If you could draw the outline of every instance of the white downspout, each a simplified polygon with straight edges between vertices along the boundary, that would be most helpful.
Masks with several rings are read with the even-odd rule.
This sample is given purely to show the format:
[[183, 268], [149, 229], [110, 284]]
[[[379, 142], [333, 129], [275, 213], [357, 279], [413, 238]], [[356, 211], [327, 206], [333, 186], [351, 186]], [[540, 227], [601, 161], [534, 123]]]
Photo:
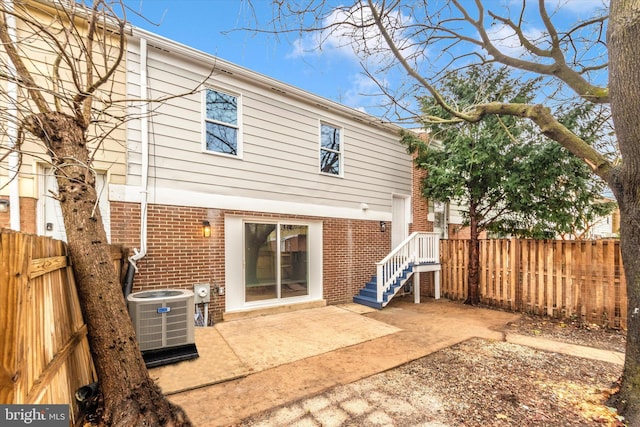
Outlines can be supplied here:
[[[8, 103], [7, 108], [8, 117], [7, 126], [7, 135], [10, 152], [8, 160], [10, 217], [10, 228], [16, 231], [20, 231], [20, 203], [19, 180], [19, 161], [20, 153], [14, 150], [17, 146], [18, 128], [17, 129], [18, 114], [17, 108], [18, 100], [18, 86], [15, 80], [16, 74], [15, 66], [12, 61], [8, 61], [8, 67], [9, 78], [7, 84]], [[6, 17], [9, 37], [13, 43], [17, 43], [16, 34], [16, 21], [13, 13], [8, 13]], [[10, 12], [13, 12], [13, 0], [7, 0], [7, 7]]]
[[147, 42], [145, 38], [140, 38], [140, 69], [141, 129], [141, 181], [140, 190], [141, 196], [140, 217], [140, 249], [134, 249], [134, 254], [128, 260], [138, 272], [136, 262], [145, 256], [147, 252], [147, 206], [148, 184], [149, 162], [149, 130], [148, 105], [147, 68]]

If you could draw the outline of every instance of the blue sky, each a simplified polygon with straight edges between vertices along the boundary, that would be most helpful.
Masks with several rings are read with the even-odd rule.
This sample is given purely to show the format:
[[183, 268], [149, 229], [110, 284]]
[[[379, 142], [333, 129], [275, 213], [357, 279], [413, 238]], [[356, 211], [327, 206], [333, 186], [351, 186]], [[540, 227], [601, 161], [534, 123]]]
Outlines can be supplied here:
[[[246, 0], [129, 0], [128, 4], [137, 10], [141, 10], [146, 17], [159, 26], [146, 22], [130, 14], [128, 18], [134, 25], [187, 45], [321, 96], [353, 106], [358, 104], [357, 100], [346, 98], [358, 85], [358, 75], [360, 68], [357, 62], [333, 53], [322, 53], [304, 58], [292, 56], [294, 35], [278, 36], [255, 33], [236, 29], [256, 26]], [[263, 0], [252, 0], [260, 24], [266, 24], [271, 16], [270, 2]]]
[[[378, 92], [374, 83], [363, 74], [358, 58], [350, 51], [330, 40], [318, 51], [316, 40], [310, 35], [291, 34], [278, 36], [244, 30], [257, 26], [267, 26], [272, 16], [271, 0], [164, 0], [126, 0], [128, 6], [146, 16], [148, 23], [128, 11], [128, 19], [135, 25], [163, 36], [316, 94], [375, 115], [381, 115], [381, 110], [375, 107], [382, 102], [379, 97], [366, 96]], [[557, 22], [572, 21], [582, 18], [589, 18], [595, 9], [602, 6], [603, 0], [546, 0], [550, 9], [560, 6]], [[485, 4], [495, 6], [499, 3], [510, 4], [520, 4], [520, 0], [486, 0]], [[381, 79], [394, 82], [402, 77], [389, 71]], [[530, 31], [535, 32], [540, 26], [532, 22]]]

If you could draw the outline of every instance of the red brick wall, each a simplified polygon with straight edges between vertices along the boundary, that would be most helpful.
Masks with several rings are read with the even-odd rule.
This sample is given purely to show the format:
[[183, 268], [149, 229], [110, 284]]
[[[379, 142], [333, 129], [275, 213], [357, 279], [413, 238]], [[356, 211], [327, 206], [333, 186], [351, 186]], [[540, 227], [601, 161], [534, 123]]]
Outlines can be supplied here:
[[[433, 222], [428, 220], [428, 203], [427, 199], [423, 197], [421, 190], [421, 183], [427, 174], [426, 170], [417, 168], [414, 164], [412, 172], [412, 209], [413, 221], [410, 227], [410, 233], [418, 231], [433, 232]], [[422, 273], [420, 276], [420, 281], [418, 290], [421, 296], [430, 297], [434, 297], [433, 273]], [[416, 153], [412, 156], [415, 160]], [[428, 136], [424, 134], [425, 139]]]
[[323, 229], [323, 262], [324, 296], [328, 304], [334, 304], [352, 302], [352, 298], [376, 273], [376, 262], [381, 260], [390, 252], [391, 229], [388, 225], [385, 232], [380, 232], [380, 221], [369, 221], [338, 219], [325, 219]]
[[[225, 286], [224, 219], [225, 214], [273, 217], [277, 215], [248, 212], [172, 206], [150, 205], [148, 209], [148, 240], [147, 255], [137, 262], [139, 270], [134, 279], [134, 290], [172, 287], [192, 290], [194, 283], [209, 283], [213, 286]], [[383, 258], [390, 250], [390, 227], [384, 232], [380, 231], [379, 221], [366, 221], [326, 218], [321, 219], [323, 223], [323, 297], [331, 304], [351, 302], [353, 297], [375, 273], [375, 263]], [[111, 202], [111, 229], [112, 243], [122, 244], [131, 248], [140, 248], [140, 204]], [[212, 292], [212, 300], [209, 306], [210, 317], [215, 321], [220, 320], [225, 310], [225, 297]], [[210, 221], [212, 230], [211, 237], [203, 238], [201, 226], [203, 220]], [[316, 221], [320, 218], [284, 215], [278, 217]]]
[[111, 239], [112, 243], [117, 243], [129, 248], [139, 247], [140, 237], [140, 205], [133, 203], [110, 202], [110, 225]]
[[[222, 229], [222, 220], [216, 223], [215, 214], [202, 208], [149, 205], [147, 211], [148, 215], [146, 256], [137, 261], [138, 271], [134, 278], [134, 290], [161, 288], [180, 288], [192, 290], [195, 283], [224, 284], [224, 237]], [[133, 248], [140, 250], [140, 204], [111, 202], [111, 233], [112, 243], [122, 244], [130, 248], [133, 255]], [[224, 297], [211, 296], [210, 312], [220, 311], [224, 306]], [[206, 239], [202, 234], [202, 220], [209, 220], [212, 228], [212, 236]]]
[[[20, 197], [20, 231], [31, 234], [36, 234], [36, 213], [37, 199], [28, 197]], [[10, 211], [5, 212], [0, 212], [0, 228], [10, 228]], [[1, 197], [1, 199], [8, 200], [8, 197]]]
[[[428, 232], [433, 231], [433, 223], [428, 220], [428, 204], [427, 199], [422, 196], [421, 185], [422, 180], [426, 177], [427, 171], [418, 168], [414, 166], [412, 170], [412, 213], [413, 219], [409, 228], [409, 232], [423, 231]], [[412, 156], [415, 158], [416, 154]]]
[[[412, 158], [413, 163], [412, 174], [412, 211], [413, 221], [409, 228], [410, 233], [418, 231], [429, 232], [433, 232], [433, 222], [428, 220], [428, 203], [427, 199], [423, 197], [421, 183], [427, 175], [428, 171], [416, 167], [415, 162], [418, 153], [413, 153]], [[420, 138], [426, 142], [430, 138], [427, 133], [420, 134]]]

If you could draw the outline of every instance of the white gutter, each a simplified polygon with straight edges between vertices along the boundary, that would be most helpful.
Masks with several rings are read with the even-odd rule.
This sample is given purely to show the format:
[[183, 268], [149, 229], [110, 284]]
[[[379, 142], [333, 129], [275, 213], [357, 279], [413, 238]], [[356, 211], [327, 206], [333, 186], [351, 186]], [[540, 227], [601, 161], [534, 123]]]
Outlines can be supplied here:
[[[7, 61], [8, 74], [12, 77], [8, 78], [7, 87], [8, 100], [7, 111], [9, 119], [7, 121], [7, 135], [10, 152], [8, 160], [10, 217], [10, 228], [16, 231], [20, 231], [20, 203], [19, 180], [19, 161], [20, 153], [16, 151], [18, 131], [17, 125], [18, 117], [17, 105], [18, 101], [18, 87], [15, 79], [16, 75], [15, 65], [11, 61]], [[8, 33], [10, 38], [13, 43], [17, 43], [16, 34], [16, 21], [13, 13], [8, 13], [6, 17]], [[13, 12], [13, 0], [7, 0], [7, 6], [8, 12]]]
[[140, 108], [141, 120], [141, 180], [140, 191], [141, 195], [140, 204], [140, 249], [134, 249], [134, 255], [129, 257], [129, 261], [137, 272], [138, 270], [136, 262], [145, 256], [147, 252], [147, 208], [148, 186], [149, 160], [149, 129], [147, 73], [147, 42], [145, 38], [140, 38], [140, 96], [141, 104]]

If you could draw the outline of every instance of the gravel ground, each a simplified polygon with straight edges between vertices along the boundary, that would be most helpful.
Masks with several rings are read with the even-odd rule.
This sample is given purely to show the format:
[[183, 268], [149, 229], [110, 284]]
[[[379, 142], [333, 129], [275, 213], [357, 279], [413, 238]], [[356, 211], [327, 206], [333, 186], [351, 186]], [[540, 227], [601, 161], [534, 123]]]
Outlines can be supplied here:
[[[321, 394], [303, 399], [244, 420], [241, 426], [371, 426], [375, 425], [398, 426], [624, 426], [615, 411], [605, 405], [608, 397], [615, 391], [615, 382], [621, 374], [621, 367], [612, 364], [541, 351], [508, 343], [472, 339], [397, 368], [347, 385], [335, 387]], [[524, 315], [522, 319], [509, 325], [507, 332], [526, 334], [617, 351], [624, 350], [625, 333], [594, 326], [535, 317]]]
[[525, 335], [538, 336], [570, 343], [589, 346], [602, 349], [621, 352], [625, 352], [626, 336], [625, 331], [611, 329], [592, 324], [581, 322], [579, 320], [565, 321], [543, 317], [523, 314], [519, 321], [509, 324], [509, 329], [505, 332], [513, 332]]

